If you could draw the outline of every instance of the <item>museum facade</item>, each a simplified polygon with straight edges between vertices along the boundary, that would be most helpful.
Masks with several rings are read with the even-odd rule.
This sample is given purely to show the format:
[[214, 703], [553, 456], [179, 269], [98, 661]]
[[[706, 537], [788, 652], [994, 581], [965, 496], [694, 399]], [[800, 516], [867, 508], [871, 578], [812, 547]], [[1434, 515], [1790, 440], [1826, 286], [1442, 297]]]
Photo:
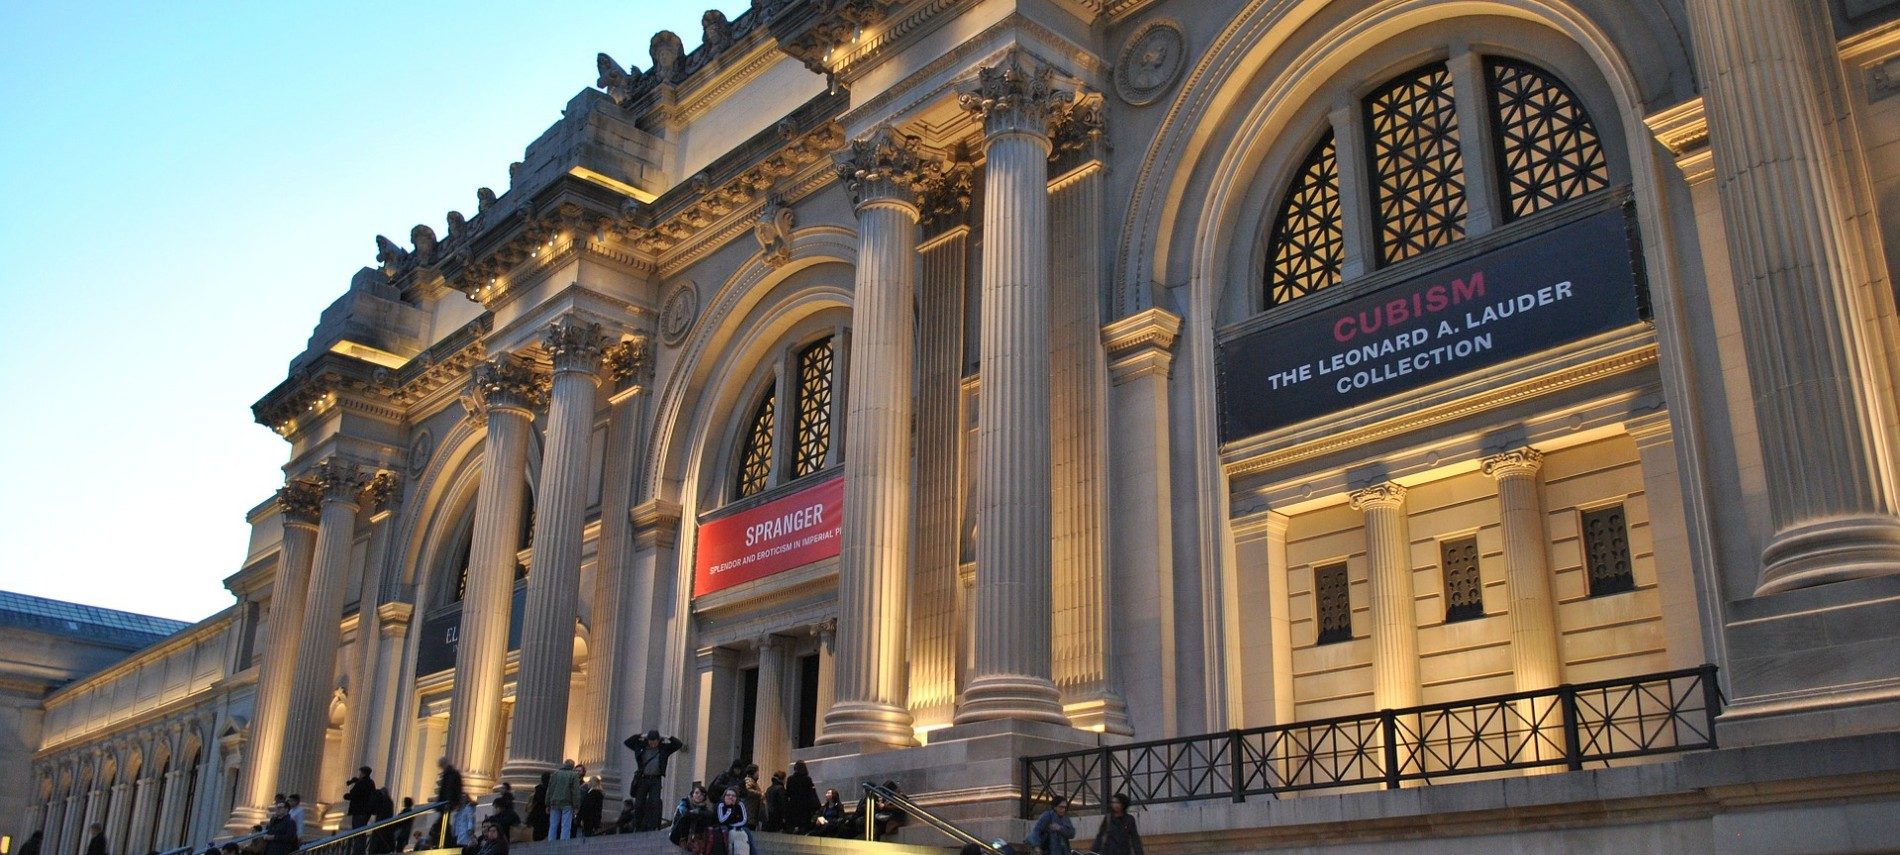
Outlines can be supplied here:
[[[644, 71], [600, 55], [597, 77], [474, 210], [378, 246], [254, 414], [290, 444], [283, 490], [257, 506], [232, 608], [49, 698], [25, 824], [71, 855], [87, 822], [106, 822], [115, 853], [189, 845], [255, 822], [274, 793], [301, 793], [334, 828], [346, 777], [367, 764], [397, 797], [427, 795], [445, 756], [477, 796], [577, 758], [622, 792], [632, 769], [621, 739], [651, 727], [683, 738], [667, 796], [741, 758], [772, 770], [804, 758], [824, 787], [891, 778], [943, 816], [1019, 840], [1022, 803], [1067, 789], [1024, 757], [1101, 756], [1103, 788], [1132, 787], [1159, 851], [1245, 852], [1334, 842], [1407, 851], [1471, 851], [1487, 835], [1691, 851], [1742, 838], [1771, 851], [1859, 851], [1900, 832], [1900, 325], [1891, 270], [1900, 264], [1900, 4], [1887, 0], [829, 0], [755, 3], [735, 18], [708, 11], [698, 49], [657, 33]], [[1439, 735], [1506, 760], [1397, 759], [1402, 727], [1462, 706], [1515, 720]], [[1664, 706], [1605, 716], [1639, 734], [1630, 747], [1578, 745], [1580, 694]], [[1347, 721], [1372, 723], [1353, 751], [1315, 745]], [[1268, 757], [1242, 750], [1261, 735], [1304, 746]], [[1189, 768], [1232, 768], [1234, 779], [1189, 781]]]

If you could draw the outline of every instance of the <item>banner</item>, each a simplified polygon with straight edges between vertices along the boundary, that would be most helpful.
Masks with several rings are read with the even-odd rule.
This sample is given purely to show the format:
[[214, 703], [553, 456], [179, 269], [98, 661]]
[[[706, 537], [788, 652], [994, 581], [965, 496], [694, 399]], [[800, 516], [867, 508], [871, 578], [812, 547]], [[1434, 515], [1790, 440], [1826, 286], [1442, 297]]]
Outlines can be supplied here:
[[[423, 676], [454, 667], [459, 643], [459, 632], [462, 609], [459, 604], [451, 610], [429, 616], [421, 622], [416, 671], [416, 676]], [[526, 587], [517, 584], [512, 596], [507, 647], [510, 651], [519, 649], [525, 607]]]
[[699, 527], [695, 563], [694, 596], [711, 593], [838, 555], [844, 487], [842, 475], [820, 484], [736, 513], [702, 523]]
[[1220, 387], [1220, 439], [1224, 442], [1294, 424], [1639, 321], [1640, 269], [1625, 210], [1610, 209], [1475, 257], [1386, 287], [1347, 302], [1242, 335], [1217, 346]]

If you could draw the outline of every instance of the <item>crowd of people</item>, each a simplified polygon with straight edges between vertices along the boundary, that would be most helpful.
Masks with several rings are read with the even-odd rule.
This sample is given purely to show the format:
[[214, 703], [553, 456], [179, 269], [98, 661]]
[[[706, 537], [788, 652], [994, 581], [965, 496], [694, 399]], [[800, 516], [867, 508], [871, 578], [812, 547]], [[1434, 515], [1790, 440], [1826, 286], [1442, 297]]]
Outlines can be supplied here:
[[[886, 839], [910, 819], [894, 804], [863, 798], [849, 811], [836, 788], [819, 791], [803, 760], [773, 774], [761, 788], [761, 768], [740, 758], [706, 784], [695, 780], [667, 817], [661, 811], [662, 786], [670, 757], [684, 747], [679, 739], [650, 730], [624, 741], [635, 757], [628, 796], [611, 822], [604, 819], [605, 795], [602, 780], [571, 759], [542, 776], [522, 809], [511, 784], [499, 783], [486, 815], [478, 817], [478, 802], [465, 790], [460, 772], [446, 757], [439, 759], [434, 803], [440, 815], [416, 828], [413, 799], [403, 798], [399, 809], [387, 788], [377, 786], [367, 766], [347, 781], [342, 801], [351, 829], [378, 826], [350, 841], [349, 855], [383, 855], [460, 847], [465, 855], [507, 855], [510, 842], [555, 840], [667, 829], [670, 842], [695, 855], [752, 855], [751, 831], [832, 837]], [[240, 842], [208, 846], [203, 855], [291, 855], [302, 845], [307, 816], [299, 794], [278, 795], [268, 811], [268, 819]], [[1126, 795], [1114, 795], [1091, 848], [1099, 855], [1145, 855]], [[1076, 832], [1065, 800], [1057, 798], [1033, 825], [1026, 843], [1040, 855], [1069, 855]], [[110, 855], [101, 823], [91, 824], [86, 855]], [[36, 833], [21, 846], [18, 855], [38, 855], [42, 835]], [[897, 781], [884, 781], [883, 789], [903, 795]], [[985, 848], [973, 843], [964, 851], [981, 853]]]

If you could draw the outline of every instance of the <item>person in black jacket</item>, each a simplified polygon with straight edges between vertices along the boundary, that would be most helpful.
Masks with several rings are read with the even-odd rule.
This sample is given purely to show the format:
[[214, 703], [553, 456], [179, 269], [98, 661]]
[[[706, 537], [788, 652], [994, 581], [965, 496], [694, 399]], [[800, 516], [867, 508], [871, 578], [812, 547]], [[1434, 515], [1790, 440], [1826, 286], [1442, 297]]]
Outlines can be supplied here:
[[1125, 794], [1117, 793], [1110, 798], [1109, 811], [1103, 818], [1092, 847], [1100, 855], [1145, 855], [1145, 851], [1135, 820], [1129, 813], [1130, 800]]
[[788, 802], [786, 782], [786, 774], [782, 771], [775, 771], [772, 776], [771, 783], [764, 793], [761, 830], [769, 832], [782, 832], [786, 830], [788, 818]]
[[[410, 843], [414, 819], [412, 817], [392, 824], [389, 830], [390, 837], [393, 842], [391, 852], [399, 852]], [[410, 812], [414, 807], [414, 800], [410, 797], [404, 797], [398, 814]]]
[[658, 730], [651, 729], [639, 737], [629, 737], [624, 743], [635, 755], [634, 775], [630, 785], [630, 795], [635, 801], [635, 830], [646, 831], [660, 828], [661, 784], [670, 756], [683, 748], [683, 743], [676, 737], [663, 738]]
[[803, 834], [811, 830], [821, 805], [813, 780], [804, 761], [797, 761], [792, 764], [792, 771], [786, 781], [786, 815], [783, 827], [788, 833]]
[[367, 766], [359, 767], [357, 776], [346, 781], [348, 789], [344, 797], [352, 828], [358, 828], [369, 823], [375, 807], [377, 795], [377, 788], [371, 776], [372, 769]]
[[599, 834], [604, 806], [604, 794], [602, 790], [603, 781], [597, 776], [583, 781], [581, 799], [576, 812], [576, 823], [579, 828], [579, 835], [589, 837]]
[[39, 855], [43, 844], [43, 832], [35, 831], [21, 846], [16, 855]]
[[[394, 814], [394, 803], [386, 788], [377, 788], [374, 793], [370, 816], [371, 823], [390, 819]], [[390, 829], [386, 827], [369, 835], [368, 848], [370, 855], [387, 855], [396, 851]]]
[[264, 855], [291, 855], [301, 846], [300, 831], [295, 821], [291, 818], [287, 804], [280, 802], [272, 806], [269, 820], [265, 826], [266, 842]]
[[94, 822], [87, 828], [90, 836], [85, 855], [108, 855], [107, 844], [102, 823]]

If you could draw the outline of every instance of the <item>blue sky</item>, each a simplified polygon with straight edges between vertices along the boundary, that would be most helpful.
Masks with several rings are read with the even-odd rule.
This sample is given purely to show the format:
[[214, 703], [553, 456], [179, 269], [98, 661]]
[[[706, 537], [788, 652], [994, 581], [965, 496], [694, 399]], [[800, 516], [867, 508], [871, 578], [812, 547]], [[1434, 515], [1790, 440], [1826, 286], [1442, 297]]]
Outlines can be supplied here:
[[[252, 420], [248, 406], [282, 379], [324, 307], [344, 291], [354, 270], [373, 262], [375, 234], [401, 239], [420, 221], [444, 234], [446, 210], [474, 211], [477, 186], [506, 189], [508, 168], [578, 90], [593, 85], [597, 51], [644, 68], [650, 35], [671, 28], [693, 49], [706, 5], [629, 0], [532, 4], [288, 2], [67, 3], [7, 0], [0, 5], [0, 332], [0, 449], [8, 463], [0, 488], [0, 588], [195, 621], [231, 603], [220, 581], [241, 567], [249, 534], [243, 515], [280, 485], [288, 444]], [[722, 0], [729, 18], [746, 4]]]

